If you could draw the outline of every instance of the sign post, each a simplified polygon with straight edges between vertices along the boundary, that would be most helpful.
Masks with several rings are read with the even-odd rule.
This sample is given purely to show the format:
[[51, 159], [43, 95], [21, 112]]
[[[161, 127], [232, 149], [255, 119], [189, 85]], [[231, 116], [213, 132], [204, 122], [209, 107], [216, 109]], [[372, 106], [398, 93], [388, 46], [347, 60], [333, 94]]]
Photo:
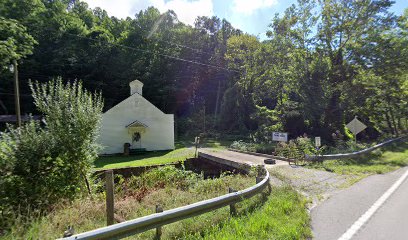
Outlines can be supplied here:
[[355, 118], [345, 126], [353, 133], [355, 140], [355, 144], [357, 141], [356, 137], [358, 133], [359, 133], [368, 127], [356, 118], [358, 117], [356, 115]]
[[318, 150], [321, 145], [321, 137], [315, 137], [315, 145]]
[[198, 154], [198, 146], [200, 141], [200, 137], [195, 137], [195, 143], [194, 141], [195, 145], [195, 158], [199, 157], [198, 156], [197, 152]]

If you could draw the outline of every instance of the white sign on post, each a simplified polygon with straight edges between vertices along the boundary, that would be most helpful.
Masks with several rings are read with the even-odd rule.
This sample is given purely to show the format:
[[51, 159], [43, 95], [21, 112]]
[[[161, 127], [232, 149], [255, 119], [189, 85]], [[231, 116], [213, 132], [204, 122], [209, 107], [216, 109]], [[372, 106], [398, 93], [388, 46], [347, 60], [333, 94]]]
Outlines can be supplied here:
[[356, 135], [362, 131], [366, 128], [368, 127], [361, 122], [355, 117], [351, 122], [346, 125], [346, 126], [352, 133]]
[[273, 132], [272, 135], [272, 140], [275, 141], [280, 141], [287, 142], [288, 140], [288, 134], [286, 133], [277, 132]]
[[321, 145], [321, 137], [315, 137], [315, 145], [316, 147], [320, 147]]

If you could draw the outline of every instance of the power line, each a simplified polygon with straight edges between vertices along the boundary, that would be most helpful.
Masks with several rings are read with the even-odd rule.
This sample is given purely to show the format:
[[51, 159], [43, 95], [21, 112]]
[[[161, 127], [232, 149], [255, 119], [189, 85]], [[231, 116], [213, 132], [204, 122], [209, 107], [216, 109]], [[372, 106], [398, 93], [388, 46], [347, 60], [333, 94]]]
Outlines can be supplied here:
[[[184, 45], [177, 43], [173, 43], [169, 41], [167, 41], [160, 39], [155, 38], [154, 40], [157, 41], [165, 43], [176, 46], [189, 49], [194, 51], [208, 55], [213, 57], [217, 57], [214, 54], [203, 51], [199, 49], [193, 48], [189, 46]], [[147, 38], [149, 40], [153, 38]]]
[[53, 76], [37, 74], [31, 74], [30, 72], [30, 74], [22, 72], [23, 73], [19, 73], [19, 75], [25, 76], [27, 78], [33, 77], [34, 78], [38, 77], [43, 78], [52, 78]]
[[[104, 43], [114, 46], [119, 47], [120, 47], [136, 51], [148, 53], [155, 54], [172, 59], [190, 63], [199, 65], [209, 67], [220, 69], [228, 71], [231, 71], [239, 73], [239, 71], [222, 67], [214, 65], [189, 60], [178, 57], [165, 54], [161, 53], [157, 53], [147, 50], [137, 48], [115, 43], [105, 42]], [[102, 41], [86, 37], [69, 33], [65, 32], [65, 34], [66, 34], [80, 38], [85, 39], [96, 42], [102, 42]]]
[[[9, 93], [1, 93], [0, 91], [0, 95], [8, 95], [13, 96], [17, 94]], [[27, 96], [31, 97], [33, 95], [29, 94], [18, 94], [21, 96]]]

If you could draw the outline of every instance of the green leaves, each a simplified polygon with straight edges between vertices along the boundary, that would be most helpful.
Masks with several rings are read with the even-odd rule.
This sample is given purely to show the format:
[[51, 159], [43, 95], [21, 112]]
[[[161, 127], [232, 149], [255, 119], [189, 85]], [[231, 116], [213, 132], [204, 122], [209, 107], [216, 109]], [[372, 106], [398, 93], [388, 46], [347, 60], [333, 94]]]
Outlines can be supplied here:
[[[97, 156], [99, 147], [96, 143], [96, 139], [99, 129], [103, 104], [101, 94], [92, 94], [84, 89], [81, 82], [63, 84], [61, 77], [50, 82], [41, 84], [37, 82], [30, 84], [33, 94], [34, 102], [38, 109], [43, 115], [43, 124], [32, 121], [17, 129], [9, 128], [7, 132], [0, 134], [0, 196], [1, 210], [36, 209], [40, 211], [49, 209], [51, 205], [62, 199], [72, 199], [86, 191], [85, 178], [88, 174]], [[0, 227], [4, 227], [7, 223], [0, 222]]]
[[[399, 128], [404, 129], [405, 110], [406, 102], [407, 97], [404, 91], [408, 62], [406, 22], [408, 11], [395, 22], [396, 18], [387, 11], [392, 1], [360, 1], [344, 0], [317, 1], [299, 0], [296, 5], [289, 7], [282, 16], [276, 15], [271, 24], [267, 41], [260, 42], [254, 37], [243, 35], [229, 38], [226, 57], [230, 65], [242, 70], [242, 74], [233, 82], [240, 92], [244, 95], [248, 105], [258, 106], [257, 113], [251, 115], [258, 126], [258, 134], [262, 136], [269, 130], [287, 131], [294, 137], [306, 132], [322, 136], [329, 139], [331, 133], [337, 130], [343, 131], [343, 126], [349, 116], [359, 115], [371, 126], [369, 137], [377, 137], [377, 129], [384, 132], [399, 133]], [[240, 112], [243, 116], [250, 113]], [[398, 27], [392, 30], [397, 22]]]
[[9, 64], [14, 60], [18, 60], [32, 53], [34, 45], [38, 43], [31, 35], [27, 33], [27, 29], [17, 21], [12, 19], [7, 19], [0, 16], [0, 66], [5, 66]]

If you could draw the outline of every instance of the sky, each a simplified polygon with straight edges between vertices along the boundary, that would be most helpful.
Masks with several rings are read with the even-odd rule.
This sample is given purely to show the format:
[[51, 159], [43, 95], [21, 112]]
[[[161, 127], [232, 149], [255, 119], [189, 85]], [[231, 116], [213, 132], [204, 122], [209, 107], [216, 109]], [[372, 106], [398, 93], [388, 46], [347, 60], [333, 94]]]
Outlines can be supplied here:
[[[161, 13], [165, 12], [170, 9], [175, 11], [179, 20], [187, 24], [193, 25], [194, 21], [197, 16], [217, 16], [221, 19], [225, 18], [228, 21], [235, 27], [243, 31], [259, 37], [262, 40], [266, 38], [266, 32], [271, 21], [276, 13], [282, 13], [297, 0], [84, 0], [91, 8], [100, 7], [108, 12], [109, 16], [114, 16], [120, 18], [132, 17], [141, 10], [143, 10], [150, 6], [157, 7]], [[408, 6], [408, 0], [397, 0], [390, 10], [399, 16]]]

